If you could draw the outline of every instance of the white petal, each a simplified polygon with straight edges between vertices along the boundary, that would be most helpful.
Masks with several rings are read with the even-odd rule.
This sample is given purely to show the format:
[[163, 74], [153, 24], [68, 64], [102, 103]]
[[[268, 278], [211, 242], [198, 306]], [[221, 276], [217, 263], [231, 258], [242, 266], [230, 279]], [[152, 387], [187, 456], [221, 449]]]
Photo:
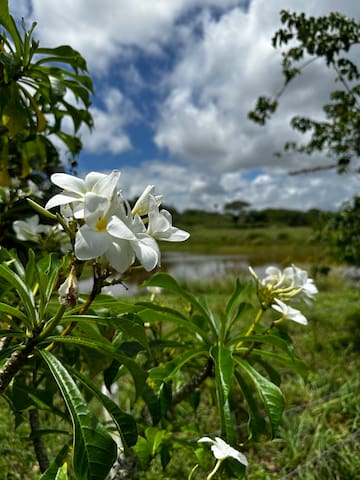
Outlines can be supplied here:
[[308, 323], [306, 318], [300, 311], [289, 306], [280, 300], [276, 298], [273, 300], [277, 303], [272, 304], [271, 307], [275, 310], [282, 314], [285, 319], [291, 320], [303, 325], [307, 325], [307, 323]]
[[87, 191], [91, 191], [96, 183], [100, 180], [107, 176], [106, 174], [98, 172], [89, 172], [85, 177], [84, 181], [85, 183], [86, 189]]
[[183, 230], [179, 229], [175, 227], [170, 227], [165, 233], [158, 236], [156, 237], [160, 240], [168, 241], [173, 242], [177, 242], [184, 241], [188, 239], [190, 235], [189, 233]]
[[119, 218], [115, 216], [112, 216], [107, 226], [107, 232], [114, 237], [121, 239], [128, 240], [135, 240], [136, 238], [135, 234], [131, 231], [129, 227]]
[[158, 265], [160, 261], [160, 252], [158, 248], [157, 244], [154, 239], [146, 235], [144, 235], [142, 239], [131, 242], [133, 250], [135, 251], [136, 256], [142, 265], [144, 266], [145, 270], [150, 271], [154, 269]]
[[51, 176], [51, 182], [69, 192], [76, 193], [80, 197], [84, 195], [86, 191], [85, 182], [81, 179], [74, 176], [63, 173], [56, 173]]
[[153, 185], [148, 185], [138, 199], [135, 204], [132, 210], [132, 214], [135, 216], [135, 215], [144, 216], [142, 215], [147, 215], [149, 211], [149, 195], [153, 195], [155, 190], [155, 186]]
[[200, 438], [198, 441], [198, 443], [210, 443], [214, 444], [215, 442], [214, 440], [210, 438], [205, 436], [205, 437]]
[[124, 273], [135, 260], [135, 256], [133, 251], [129, 242], [125, 240], [120, 240], [116, 242], [114, 240], [111, 245], [105, 253], [105, 255], [112, 267], [116, 269], [120, 273]]
[[117, 185], [121, 172], [117, 170], [113, 170], [109, 175], [105, 175], [104, 177], [99, 179], [93, 187], [93, 191], [97, 194], [102, 196], [106, 196], [107, 198], [111, 198]]
[[98, 220], [106, 216], [107, 211], [109, 208], [109, 201], [107, 198], [99, 196], [92, 192], [88, 192], [85, 196], [84, 207], [84, 216], [86, 223], [92, 227], [92, 228], [96, 229], [96, 224]]
[[73, 202], [78, 202], [81, 200], [79, 197], [69, 193], [61, 193], [55, 195], [49, 199], [45, 206], [45, 209], [50, 209], [56, 206], [69, 204]]
[[101, 233], [92, 229], [87, 225], [83, 225], [79, 230], [76, 235], [75, 246], [75, 253], [76, 257], [80, 260], [86, 260], [90, 259], [95, 258], [105, 253], [105, 252], [109, 247], [111, 243], [111, 237], [105, 233]]

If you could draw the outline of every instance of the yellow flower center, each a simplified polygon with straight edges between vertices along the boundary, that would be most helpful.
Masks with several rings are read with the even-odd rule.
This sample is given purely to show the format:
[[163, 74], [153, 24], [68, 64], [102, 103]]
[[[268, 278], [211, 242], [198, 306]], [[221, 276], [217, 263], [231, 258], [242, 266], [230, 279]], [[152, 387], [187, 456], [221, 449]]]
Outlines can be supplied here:
[[104, 217], [100, 217], [96, 223], [96, 227], [97, 231], [102, 232], [106, 231], [107, 223], [107, 219]]

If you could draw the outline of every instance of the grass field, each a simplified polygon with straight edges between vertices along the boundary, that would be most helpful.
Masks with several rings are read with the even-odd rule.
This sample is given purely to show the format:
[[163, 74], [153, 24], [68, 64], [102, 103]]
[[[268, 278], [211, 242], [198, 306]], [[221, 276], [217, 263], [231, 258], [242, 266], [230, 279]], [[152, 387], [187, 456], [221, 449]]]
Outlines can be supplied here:
[[[217, 227], [215, 225], [211, 228], [198, 225], [193, 225], [188, 228], [191, 235], [187, 241], [176, 245], [176, 251], [187, 251], [195, 253], [240, 254], [248, 255], [250, 259], [254, 259], [256, 263], [271, 262], [280, 259], [292, 261], [312, 262], [321, 257], [325, 259], [323, 245], [316, 241], [313, 230], [309, 227], [274, 227], [249, 229]], [[174, 246], [167, 242], [162, 242], [163, 251], [173, 250]]]
[[[318, 275], [316, 281], [320, 292], [314, 306], [306, 312], [309, 323], [306, 327], [290, 323], [289, 328], [297, 349], [309, 367], [309, 375], [306, 381], [297, 375], [290, 373], [285, 374], [281, 387], [286, 398], [286, 410], [279, 432], [274, 440], [246, 447], [245, 452], [249, 461], [248, 480], [294, 479], [305, 480], [360, 480], [360, 374], [360, 306], [358, 285], [346, 283], [339, 273], [328, 275]], [[199, 251], [230, 253], [246, 253], [253, 258], [266, 258], [267, 262], [272, 262], [271, 251], [278, 258], [308, 265], [316, 265], [315, 260], [322, 259], [322, 247], [311, 241], [310, 229], [224, 230], [209, 230], [198, 227], [192, 233], [192, 243], [181, 248]], [[14, 431], [14, 420], [5, 401], [0, 398], [0, 480], [34, 480], [39, 478], [38, 468], [34, 460], [29, 432], [25, 422]], [[158, 480], [184, 480], [197, 459], [190, 453], [183, 456], [174, 456], [164, 473], [156, 460], [150, 470], [140, 475], [137, 479]], [[188, 424], [198, 421], [201, 432], [211, 435], [217, 434], [211, 406], [205, 403], [195, 414], [186, 405], [181, 412]], [[191, 286], [195, 294], [206, 292], [212, 304], [220, 308], [232, 285], [227, 279], [219, 283], [214, 282], [198, 283]], [[46, 437], [50, 456], [58, 450], [59, 442], [64, 442], [64, 436], [50, 435]], [[203, 477], [195, 475], [195, 480]]]

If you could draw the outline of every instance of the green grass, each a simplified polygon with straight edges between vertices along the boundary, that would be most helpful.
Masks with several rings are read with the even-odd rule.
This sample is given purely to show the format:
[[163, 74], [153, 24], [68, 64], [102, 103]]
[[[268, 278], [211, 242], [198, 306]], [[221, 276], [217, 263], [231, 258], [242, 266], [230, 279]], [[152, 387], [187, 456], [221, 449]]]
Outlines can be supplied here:
[[[249, 444], [243, 449], [249, 460], [248, 480], [296, 479], [303, 480], [360, 480], [360, 455], [358, 446], [360, 442], [360, 354], [360, 307], [358, 287], [344, 282], [339, 275], [331, 274], [316, 279], [320, 292], [314, 306], [305, 313], [310, 321], [307, 327], [289, 323], [289, 328], [300, 356], [304, 358], [311, 371], [306, 382], [292, 372], [285, 374], [281, 387], [285, 395], [286, 411], [277, 435], [273, 440], [254, 445]], [[229, 253], [233, 245], [237, 253], [251, 252], [258, 258], [263, 255], [270, 262], [269, 254], [278, 252], [279, 245], [283, 246], [282, 254], [288, 247], [293, 261], [299, 261], [298, 252], [308, 265], [313, 257], [312, 249], [319, 252], [319, 246], [310, 242], [310, 230], [302, 228], [296, 229], [267, 229], [252, 230], [228, 229], [210, 232], [200, 227], [195, 230], [195, 251], [201, 251], [201, 244], [206, 245], [206, 234], [210, 251], [221, 243], [224, 252]], [[32, 452], [32, 447], [26, 422], [14, 430], [15, 421], [4, 400], [0, 398], [0, 480], [39, 480], [39, 471]], [[217, 434], [218, 423], [215, 415], [214, 398], [206, 392], [196, 413], [187, 402], [177, 406], [178, 422], [172, 421], [167, 426], [172, 432], [173, 437], [179, 440], [192, 427], [194, 440], [205, 434]], [[196, 462], [196, 458], [192, 449], [177, 451], [164, 473], [158, 458], [147, 472], [139, 475], [139, 480], [184, 480]], [[211, 281], [188, 284], [195, 294], [206, 293], [215, 309], [220, 309], [232, 287], [229, 278], [219, 282]], [[51, 458], [66, 439], [48, 434], [45, 439]], [[246, 438], [246, 413], [239, 398], [239, 416], [244, 424], [238, 426]], [[194, 480], [204, 478], [200, 471], [195, 475]]]
[[253, 479], [350, 480], [360, 479], [360, 456], [358, 448], [360, 440], [360, 379], [359, 375], [360, 359], [360, 308], [358, 288], [343, 284], [342, 279], [331, 278], [319, 281], [320, 293], [315, 305], [308, 313], [309, 323], [305, 330], [292, 328], [297, 349], [305, 359], [310, 369], [310, 374], [307, 382], [303, 382], [299, 377], [289, 376], [282, 386], [287, 404], [287, 410], [276, 440], [254, 447], [250, 452], [249, 478]]
[[[211, 228], [200, 225], [193, 225], [188, 228], [191, 236], [187, 241], [176, 245], [176, 251], [183, 251], [195, 253], [240, 254], [247, 255], [253, 264], [283, 261], [291, 262], [296, 260], [310, 263], [319, 258], [324, 256], [324, 246], [315, 241], [313, 230], [309, 227], [274, 227], [247, 229], [236, 227], [219, 227], [215, 226]], [[161, 244], [162, 251], [174, 250], [174, 246], [166, 241]]]

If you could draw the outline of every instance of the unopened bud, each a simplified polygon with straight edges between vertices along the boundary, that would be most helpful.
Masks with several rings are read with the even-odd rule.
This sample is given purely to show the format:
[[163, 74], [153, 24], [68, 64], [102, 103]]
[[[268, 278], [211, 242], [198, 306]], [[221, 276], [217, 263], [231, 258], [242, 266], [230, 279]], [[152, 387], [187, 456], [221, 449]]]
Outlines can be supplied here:
[[73, 307], [77, 304], [79, 292], [78, 287], [78, 281], [76, 275], [75, 267], [73, 266], [70, 271], [69, 275], [59, 288], [59, 302], [63, 305]]

